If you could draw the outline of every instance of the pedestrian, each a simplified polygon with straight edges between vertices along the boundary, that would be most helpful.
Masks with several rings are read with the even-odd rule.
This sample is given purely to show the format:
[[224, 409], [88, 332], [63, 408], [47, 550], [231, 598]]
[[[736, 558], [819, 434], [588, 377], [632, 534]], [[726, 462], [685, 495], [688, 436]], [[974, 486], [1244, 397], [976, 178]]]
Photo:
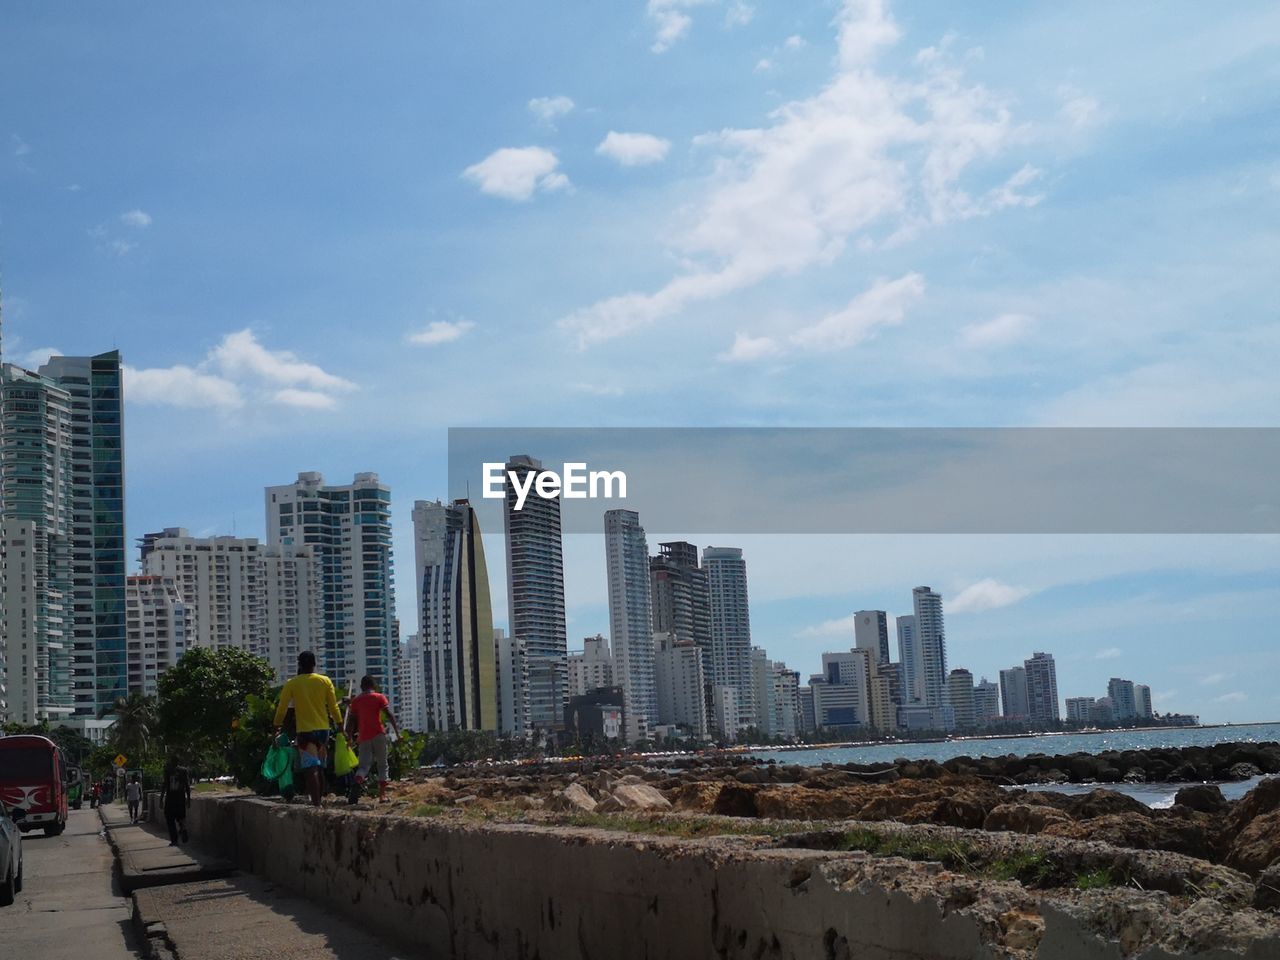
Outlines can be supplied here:
[[370, 676], [364, 676], [361, 681], [361, 694], [352, 700], [348, 713], [347, 729], [348, 737], [356, 736], [359, 746], [359, 762], [352, 799], [361, 793], [364, 783], [372, 768], [376, 765], [379, 777], [379, 801], [386, 800], [386, 789], [389, 781], [388, 740], [382, 718], [384, 713], [398, 737], [398, 724], [390, 708], [388, 698], [377, 690], [375, 680]]
[[170, 846], [176, 845], [180, 839], [184, 843], [190, 840], [185, 823], [191, 796], [190, 775], [186, 768], [180, 765], [171, 754], [166, 763], [161, 794], [161, 804], [163, 808], [170, 837]]
[[134, 773], [132, 779], [126, 787], [126, 797], [131, 823], [138, 824], [140, 817], [140, 809], [143, 792], [139, 774]]
[[333, 683], [328, 677], [315, 671], [316, 658], [312, 651], [304, 651], [298, 655], [298, 674], [285, 683], [275, 715], [275, 733], [278, 737], [290, 704], [294, 709], [297, 747], [304, 778], [307, 784], [313, 806], [320, 806], [323, 792], [323, 773], [327, 758], [327, 749], [331, 725], [342, 726], [342, 717], [338, 709]]
[[95, 781], [92, 786], [90, 796], [90, 801], [91, 809], [96, 808], [99, 804], [102, 792], [101, 781]]

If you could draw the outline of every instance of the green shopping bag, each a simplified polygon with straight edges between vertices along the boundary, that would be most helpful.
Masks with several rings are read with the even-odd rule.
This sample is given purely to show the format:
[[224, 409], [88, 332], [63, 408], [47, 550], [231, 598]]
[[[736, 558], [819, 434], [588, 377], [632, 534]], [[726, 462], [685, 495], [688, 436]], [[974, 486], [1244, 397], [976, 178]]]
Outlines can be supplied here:
[[345, 776], [357, 768], [359, 762], [356, 753], [352, 750], [343, 733], [338, 733], [335, 738], [334, 749], [334, 771], [336, 776]]

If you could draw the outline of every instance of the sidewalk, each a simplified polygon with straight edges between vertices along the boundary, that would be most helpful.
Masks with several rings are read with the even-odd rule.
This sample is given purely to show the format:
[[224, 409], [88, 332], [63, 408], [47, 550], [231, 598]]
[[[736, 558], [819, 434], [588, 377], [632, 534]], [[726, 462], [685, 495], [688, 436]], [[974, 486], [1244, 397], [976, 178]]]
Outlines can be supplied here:
[[106, 834], [119, 862], [124, 889], [133, 895], [133, 925], [147, 945], [145, 955], [156, 960], [323, 960], [405, 960], [422, 955], [397, 950], [346, 921], [258, 877], [238, 873], [229, 862], [206, 856], [190, 844], [170, 846], [165, 825], [130, 824], [125, 806], [112, 804], [99, 808]]

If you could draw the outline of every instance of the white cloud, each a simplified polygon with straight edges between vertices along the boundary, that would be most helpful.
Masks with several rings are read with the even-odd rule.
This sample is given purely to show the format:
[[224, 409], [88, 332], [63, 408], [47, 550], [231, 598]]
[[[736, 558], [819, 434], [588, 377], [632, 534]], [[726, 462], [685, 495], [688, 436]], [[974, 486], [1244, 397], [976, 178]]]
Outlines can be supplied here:
[[286, 388], [275, 392], [274, 401], [288, 406], [305, 409], [330, 409], [336, 406], [336, 400], [330, 395], [317, 391]]
[[618, 397], [623, 396], [625, 392], [622, 387], [615, 384], [600, 384], [584, 382], [580, 382], [569, 385], [577, 392], [598, 397]]
[[822, 638], [839, 637], [847, 637], [851, 642], [854, 635], [856, 617], [853, 613], [845, 617], [825, 621], [819, 624], [804, 628], [797, 633], [801, 637]]
[[789, 276], [835, 261], [851, 242], [903, 242], [927, 227], [1038, 201], [1022, 191], [1038, 172], [1027, 166], [975, 195], [961, 183], [978, 162], [1000, 156], [1020, 135], [1002, 98], [967, 80], [945, 55], [902, 79], [877, 70], [876, 55], [898, 39], [898, 30], [877, 0], [846, 0], [837, 21], [839, 56], [835, 74], [821, 92], [775, 110], [766, 125], [751, 129], [729, 129], [697, 138], [694, 143], [713, 152], [714, 171], [688, 228], [675, 244], [684, 270], [654, 292], [631, 292], [607, 298], [562, 317], [558, 325], [582, 347], [620, 336], [694, 305], [741, 291], [772, 277]]
[[912, 273], [894, 280], [877, 280], [870, 289], [858, 295], [841, 310], [827, 316], [817, 323], [799, 330], [790, 338], [800, 348], [824, 351], [852, 347], [870, 338], [880, 327], [900, 325], [908, 308], [924, 295], [924, 280], [920, 274]]
[[126, 255], [136, 248], [137, 244], [133, 242], [118, 238], [109, 241], [107, 247], [112, 253], [122, 257]]
[[1096, 653], [1094, 659], [1101, 660], [1117, 659], [1122, 655], [1123, 651], [1117, 647], [1109, 647], [1101, 650]]
[[12, 156], [19, 158], [24, 157], [31, 153], [31, 147], [23, 138], [16, 134], [11, 134], [11, 140]]
[[790, 50], [796, 50], [804, 48], [807, 44], [803, 37], [796, 35], [790, 35], [784, 43], [784, 48]]
[[1079, 130], [1099, 123], [1103, 118], [1101, 106], [1098, 100], [1069, 85], [1059, 87], [1058, 93], [1062, 103], [1060, 109], [1062, 117], [1075, 129]]
[[757, 62], [754, 68], [754, 72], [761, 73], [772, 71], [774, 64], [769, 58], [760, 58]]
[[736, 336], [733, 344], [729, 350], [719, 356], [720, 360], [726, 362], [752, 362], [778, 356], [783, 352], [782, 348], [773, 338], [765, 336], [755, 337], [739, 332]]
[[559, 161], [554, 152], [542, 147], [531, 146], [519, 148], [501, 148], [465, 170], [462, 175], [476, 184], [483, 193], [517, 201], [528, 201], [536, 190], [548, 192], [569, 186], [568, 178], [558, 171]]
[[963, 590], [947, 604], [947, 611], [955, 613], [976, 613], [1013, 605], [1031, 594], [1032, 590], [1007, 584], [988, 577], [973, 584]]
[[1220, 684], [1226, 680], [1231, 678], [1233, 674], [1221, 672], [1216, 672], [1202, 677], [1199, 682], [1203, 685], [1207, 686]]
[[1233, 691], [1213, 698], [1212, 702], [1217, 703], [1239, 703], [1247, 701], [1249, 698], [1247, 693], [1240, 691]]
[[747, 25], [753, 20], [755, 13], [755, 8], [744, 0], [732, 0], [726, 13], [725, 21], [727, 26], [734, 27]]
[[960, 330], [960, 339], [962, 345], [973, 348], [989, 348], [1006, 346], [1023, 338], [1030, 330], [1033, 324], [1032, 317], [1016, 313], [1006, 313], [986, 321], [967, 325]]
[[408, 341], [413, 344], [421, 346], [433, 346], [451, 342], [458, 340], [474, 327], [474, 323], [463, 320], [458, 321], [434, 321], [430, 323], [422, 330], [409, 335]]
[[169, 368], [138, 369], [125, 366], [123, 370], [125, 398], [129, 402], [174, 406], [184, 408], [210, 408], [227, 410], [238, 409], [245, 404], [238, 385], [223, 377], [202, 372], [185, 365], [177, 365]]
[[327, 409], [336, 405], [336, 394], [356, 389], [355, 384], [300, 359], [288, 350], [269, 350], [261, 345], [250, 329], [226, 335], [196, 367], [180, 364], [163, 368], [125, 368], [125, 387], [127, 401], [190, 408], [208, 408], [229, 411], [244, 407], [252, 401], [255, 405], [276, 404], [298, 408]]
[[34, 370], [45, 363], [53, 356], [64, 356], [65, 352], [55, 347], [40, 347], [23, 352], [15, 358], [17, 364], [25, 369]]
[[133, 209], [121, 215], [119, 219], [122, 224], [129, 227], [141, 229], [148, 227], [152, 224], [152, 217], [144, 211], [137, 209]]
[[662, 53], [687, 35], [692, 23], [691, 17], [683, 11], [689, 8], [706, 4], [715, 0], [647, 0], [647, 14], [656, 26], [656, 34], [651, 49], [654, 53]]
[[575, 104], [571, 98], [561, 95], [550, 97], [538, 97], [530, 99], [527, 104], [529, 111], [542, 122], [548, 124], [553, 124], [558, 119], [568, 114], [574, 110]]
[[596, 148], [596, 153], [611, 158], [623, 166], [637, 166], [653, 164], [663, 161], [668, 153], [671, 145], [670, 141], [650, 134], [610, 131]]
[[277, 384], [315, 389], [345, 391], [354, 389], [355, 385], [349, 381], [325, 371], [318, 366], [301, 360], [293, 353], [285, 350], [271, 351], [262, 346], [249, 328], [226, 336], [209, 356], [228, 376], [252, 375]]

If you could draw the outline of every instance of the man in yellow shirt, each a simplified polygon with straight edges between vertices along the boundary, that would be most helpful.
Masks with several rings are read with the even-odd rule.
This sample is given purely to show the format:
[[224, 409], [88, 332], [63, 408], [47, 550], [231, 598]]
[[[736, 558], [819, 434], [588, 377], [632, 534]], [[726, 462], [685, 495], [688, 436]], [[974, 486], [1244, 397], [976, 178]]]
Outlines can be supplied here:
[[304, 777], [307, 782], [313, 806], [320, 806], [323, 790], [323, 772], [327, 758], [327, 746], [331, 724], [341, 727], [342, 718], [337, 705], [334, 685], [327, 676], [315, 672], [316, 657], [312, 651], [303, 651], [298, 658], [298, 675], [285, 682], [276, 712], [274, 722], [278, 736], [290, 704], [295, 709], [296, 741]]

